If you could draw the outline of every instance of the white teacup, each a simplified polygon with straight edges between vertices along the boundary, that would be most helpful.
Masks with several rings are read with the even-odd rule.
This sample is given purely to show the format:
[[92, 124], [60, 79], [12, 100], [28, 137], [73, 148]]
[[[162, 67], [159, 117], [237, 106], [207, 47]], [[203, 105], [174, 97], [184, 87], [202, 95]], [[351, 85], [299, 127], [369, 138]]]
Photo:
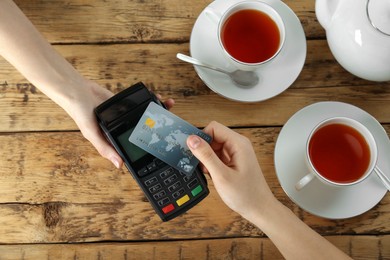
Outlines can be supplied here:
[[[276, 10], [266, 3], [259, 1], [243, 1], [232, 6], [221, 15], [215, 10], [208, 8], [205, 11], [206, 15], [215, 23], [218, 24], [217, 37], [221, 48], [227, 60], [238, 69], [248, 71], [253, 71], [258, 69], [262, 65], [271, 61], [279, 54], [284, 44], [285, 38], [285, 28], [283, 20]], [[267, 32], [264, 28], [274, 28]]]
[[295, 186], [296, 190], [301, 190], [315, 178], [328, 185], [339, 187], [351, 186], [361, 182], [371, 175], [376, 170], [377, 156], [378, 158], [377, 146], [374, 138], [368, 129], [362, 124], [356, 120], [344, 117], [334, 117], [323, 121], [314, 127], [307, 140], [305, 157], [307, 164], [309, 173], [297, 182]]

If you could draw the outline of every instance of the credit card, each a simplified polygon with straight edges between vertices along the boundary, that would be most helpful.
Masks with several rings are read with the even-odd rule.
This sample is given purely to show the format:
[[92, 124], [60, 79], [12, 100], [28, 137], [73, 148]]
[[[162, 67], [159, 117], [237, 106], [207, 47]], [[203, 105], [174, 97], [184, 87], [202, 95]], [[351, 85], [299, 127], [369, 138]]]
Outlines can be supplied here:
[[189, 135], [197, 135], [210, 143], [212, 139], [210, 136], [162, 107], [151, 101], [129, 138], [129, 141], [149, 153], [171, 166], [184, 173], [187, 175], [191, 175], [197, 166], [199, 161], [192, 153], [188, 147], [186, 141]]

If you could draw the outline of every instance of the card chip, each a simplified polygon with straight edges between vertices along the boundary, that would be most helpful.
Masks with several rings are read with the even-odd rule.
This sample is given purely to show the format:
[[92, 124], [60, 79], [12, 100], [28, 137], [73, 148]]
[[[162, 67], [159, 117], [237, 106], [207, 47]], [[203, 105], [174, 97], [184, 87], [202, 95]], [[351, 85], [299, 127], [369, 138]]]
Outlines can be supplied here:
[[153, 119], [149, 118], [147, 118], [145, 122], [145, 125], [150, 126], [148, 127], [153, 128], [155, 124], [155, 121]]

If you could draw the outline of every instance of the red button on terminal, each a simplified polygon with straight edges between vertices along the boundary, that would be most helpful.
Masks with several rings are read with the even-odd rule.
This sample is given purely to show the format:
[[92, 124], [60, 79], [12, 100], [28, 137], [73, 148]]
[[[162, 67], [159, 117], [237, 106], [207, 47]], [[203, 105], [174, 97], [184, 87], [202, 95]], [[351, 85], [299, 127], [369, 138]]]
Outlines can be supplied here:
[[170, 204], [166, 206], [167, 207], [162, 208], [162, 211], [166, 214], [175, 209], [173, 204]]

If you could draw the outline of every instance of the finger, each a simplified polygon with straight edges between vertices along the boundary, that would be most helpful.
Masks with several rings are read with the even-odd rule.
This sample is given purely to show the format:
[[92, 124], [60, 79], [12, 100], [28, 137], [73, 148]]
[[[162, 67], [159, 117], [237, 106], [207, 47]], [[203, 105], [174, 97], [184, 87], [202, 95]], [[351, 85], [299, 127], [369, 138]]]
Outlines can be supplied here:
[[101, 147], [98, 151], [104, 151], [100, 154], [112, 162], [117, 169], [120, 169], [123, 165], [123, 161], [114, 148], [108, 142], [104, 142]]
[[175, 103], [174, 99], [170, 98], [171, 99], [166, 100], [164, 103], [168, 110], [169, 110], [173, 107]]
[[213, 177], [214, 178], [213, 174], [222, 170], [226, 167], [221, 161], [212, 149], [208, 143], [198, 136], [194, 135], [192, 135], [187, 138], [187, 144], [194, 156], [198, 158], [201, 163], [206, 167], [212, 178]]
[[199, 163], [199, 166], [201, 170], [204, 174], [209, 174], [207, 168], [201, 163]]
[[241, 135], [237, 133], [229, 128], [215, 121], [212, 121], [209, 125], [204, 128], [203, 131], [211, 136], [216, 143], [226, 143], [230, 140], [238, 138], [241, 138]]
[[[171, 98], [170, 98], [162, 103], [164, 103], [164, 104], [167, 108], [169, 111], [174, 105], [175, 101]], [[160, 94], [156, 94], [156, 96], [161, 102], [162, 98], [162, 95]]]
[[109, 160], [113, 163], [116, 168], [121, 168], [123, 164], [123, 160], [122, 159], [113, 147], [103, 135], [101, 131], [95, 132], [90, 131], [92, 132], [87, 133], [83, 133], [85, 138], [92, 143], [93, 147], [94, 146], [101, 156]]

